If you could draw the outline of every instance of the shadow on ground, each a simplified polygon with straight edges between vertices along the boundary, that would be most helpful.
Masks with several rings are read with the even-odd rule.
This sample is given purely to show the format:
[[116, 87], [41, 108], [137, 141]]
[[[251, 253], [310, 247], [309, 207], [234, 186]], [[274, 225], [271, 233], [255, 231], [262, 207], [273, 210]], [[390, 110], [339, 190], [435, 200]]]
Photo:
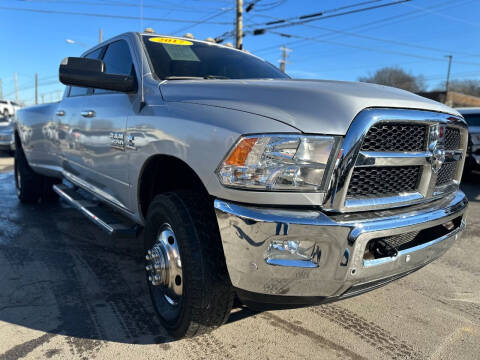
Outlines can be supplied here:
[[51, 204], [21, 205], [16, 199], [12, 173], [0, 174], [0, 287], [0, 320], [38, 330], [72, 337], [130, 343], [161, 343], [169, 340], [157, 320], [150, 302], [144, 278], [142, 239], [113, 241], [76, 211], [62, 203]]
[[[86, 339], [138, 344], [164, 343], [172, 340], [158, 322], [150, 300], [144, 276], [143, 244], [141, 236], [135, 240], [112, 240], [77, 211], [64, 203], [27, 205], [19, 204], [15, 194], [13, 173], [0, 173], [0, 290], [0, 320], [53, 334], [61, 334], [72, 338], [72, 342]], [[255, 314], [246, 309], [237, 309], [229, 321], [233, 322]]]
[[[84, 339], [136, 344], [152, 344], [172, 341], [157, 320], [150, 301], [144, 277], [143, 247], [141, 238], [134, 240], [112, 240], [75, 210], [61, 202], [54, 204], [21, 205], [15, 195], [13, 173], [0, 173], [0, 304], [0, 320], [51, 334], [61, 334], [69, 337], [74, 346], [85, 346]], [[471, 200], [480, 201], [480, 183], [470, 179], [461, 186]], [[242, 309], [232, 314], [229, 322], [234, 322], [256, 314], [246, 309]]]

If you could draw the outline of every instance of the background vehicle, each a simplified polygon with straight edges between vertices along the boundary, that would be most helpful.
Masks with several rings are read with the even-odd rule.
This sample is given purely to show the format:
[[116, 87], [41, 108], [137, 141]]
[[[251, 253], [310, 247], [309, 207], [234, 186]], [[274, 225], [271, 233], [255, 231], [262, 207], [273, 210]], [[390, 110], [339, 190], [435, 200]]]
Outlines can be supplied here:
[[16, 112], [20, 107], [18, 104], [12, 101], [8, 100], [0, 100], [0, 114], [7, 117], [10, 116], [14, 116]]
[[[199, 335], [220, 325], [228, 318], [234, 299], [254, 309], [291, 307], [335, 301], [361, 294], [415, 271], [444, 254], [465, 228], [464, 216], [468, 201], [459, 186], [468, 138], [466, 124], [455, 110], [405, 91], [369, 84], [328, 81], [301, 81], [291, 79], [263, 60], [238, 50], [206, 42], [147, 34], [125, 33], [87, 51], [82, 58], [66, 58], [60, 66], [60, 80], [68, 86], [61, 102], [19, 110], [17, 114], [15, 172], [17, 194], [22, 202], [54, 199], [57, 193], [113, 236], [135, 237], [138, 227], [144, 227], [145, 269], [152, 300], [161, 322], [174, 337]], [[99, 207], [85, 199], [71, 184], [83, 189], [103, 202]]]
[[15, 149], [14, 130], [14, 125], [12, 120], [10, 117], [0, 116], [0, 151], [9, 151], [12, 155]]
[[465, 165], [465, 170], [470, 173], [474, 170], [480, 170], [480, 108], [460, 108], [457, 110], [461, 113], [468, 125], [469, 133], [469, 142], [467, 152], [467, 157]]

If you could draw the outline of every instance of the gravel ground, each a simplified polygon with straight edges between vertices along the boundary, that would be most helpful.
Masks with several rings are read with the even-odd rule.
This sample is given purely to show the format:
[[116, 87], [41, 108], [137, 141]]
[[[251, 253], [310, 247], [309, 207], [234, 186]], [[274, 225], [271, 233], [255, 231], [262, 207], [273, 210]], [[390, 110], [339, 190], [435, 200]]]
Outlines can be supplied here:
[[24, 358], [31, 359], [247, 359], [288, 359], [297, 358], [320, 359], [480, 359], [480, 263], [477, 259], [480, 254], [480, 181], [462, 185], [470, 200], [467, 229], [462, 238], [440, 259], [411, 275], [377, 290], [358, 297], [333, 304], [293, 310], [273, 311], [256, 314], [236, 308], [227, 324], [209, 335], [187, 340], [171, 341], [156, 320], [144, 283], [141, 241], [112, 241], [79, 213], [61, 202], [54, 205], [20, 205], [15, 196], [11, 157], [0, 157], [0, 310], [0, 360]]

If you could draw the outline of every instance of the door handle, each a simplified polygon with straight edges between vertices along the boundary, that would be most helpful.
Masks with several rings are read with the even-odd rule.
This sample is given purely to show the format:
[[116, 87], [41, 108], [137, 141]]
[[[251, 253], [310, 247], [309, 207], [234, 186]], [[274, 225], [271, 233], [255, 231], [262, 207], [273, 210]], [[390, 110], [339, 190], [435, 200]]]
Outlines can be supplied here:
[[88, 118], [92, 118], [95, 117], [95, 111], [91, 110], [81, 111], [81, 116]]
[[65, 111], [63, 110], [59, 110], [57, 111], [56, 112], [56, 116], [63, 116], [65, 115]]

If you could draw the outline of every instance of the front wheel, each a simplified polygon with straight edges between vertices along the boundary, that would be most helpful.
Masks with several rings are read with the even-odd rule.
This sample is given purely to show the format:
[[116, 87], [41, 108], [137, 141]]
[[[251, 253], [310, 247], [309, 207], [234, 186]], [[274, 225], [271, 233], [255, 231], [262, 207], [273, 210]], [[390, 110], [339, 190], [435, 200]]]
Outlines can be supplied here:
[[207, 198], [194, 192], [186, 190], [158, 195], [153, 200], [148, 210], [144, 236], [146, 263], [146, 275], [152, 302], [162, 324], [173, 338], [191, 337], [208, 332], [221, 325], [228, 319], [233, 303], [234, 294], [228, 274], [213, 208]]

